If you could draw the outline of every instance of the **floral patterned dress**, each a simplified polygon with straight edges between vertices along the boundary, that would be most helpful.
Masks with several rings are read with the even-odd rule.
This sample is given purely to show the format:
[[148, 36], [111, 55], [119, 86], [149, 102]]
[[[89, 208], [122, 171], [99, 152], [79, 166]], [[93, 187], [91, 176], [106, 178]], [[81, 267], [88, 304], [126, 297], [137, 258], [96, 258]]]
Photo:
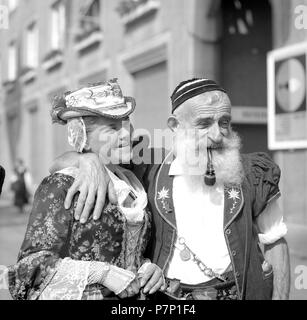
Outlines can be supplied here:
[[106, 287], [100, 285], [88, 285], [86, 280], [88, 273], [87, 267], [82, 267], [82, 261], [97, 261], [106, 262], [135, 272], [143, 263], [143, 256], [150, 234], [150, 213], [145, 209], [143, 221], [139, 223], [130, 223], [118, 207], [109, 203], [104, 208], [100, 220], [96, 221], [90, 218], [84, 225], [74, 219], [74, 213], [77, 201], [78, 195], [74, 198], [73, 205], [67, 211], [64, 207], [64, 201], [68, 190], [75, 179], [71, 176], [60, 173], [56, 173], [43, 180], [36, 192], [33, 206], [24, 240], [19, 253], [17, 263], [9, 268], [9, 288], [13, 299], [39, 299], [52, 280], [57, 274], [59, 264], [65, 261], [79, 261], [78, 270], [74, 272], [75, 265], [68, 265], [71, 270], [63, 281], [63, 295], [67, 294], [69, 288], [65, 286], [65, 282], [70, 283], [68, 277], [77, 276], [77, 285], [70, 288], [70, 297], [77, 297], [81, 299], [90, 299], [89, 296], [97, 296], [103, 300]]

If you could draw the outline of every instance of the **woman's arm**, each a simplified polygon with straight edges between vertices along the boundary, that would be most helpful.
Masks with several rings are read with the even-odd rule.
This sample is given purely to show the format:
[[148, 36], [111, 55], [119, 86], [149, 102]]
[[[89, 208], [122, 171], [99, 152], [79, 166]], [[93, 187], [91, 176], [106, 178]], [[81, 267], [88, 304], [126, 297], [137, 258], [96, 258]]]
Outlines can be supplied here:
[[60, 175], [54, 175], [45, 179], [39, 187], [35, 195], [34, 203], [24, 241], [22, 245], [17, 263], [9, 268], [9, 289], [14, 299], [70, 299], [77, 300], [82, 298], [84, 290], [87, 286], [95, 283], [102, 284], [117, 294], [125, 289], [135, 279], [135, 275], [129, 271], [110, 265], [98, 262], [82, 261], [78, 261], [65, 257], [69, 243], [69, 236], [72, 227], [74, 208], [64, 209], [64, 202], [66, 191], [72, 182], [71, 177]]
[[73, 209], [65, 210], [63, 204], [65, 197], [65, 190], [71, 181], [63, 176], [56, 175], [45, 178], [35, 193], [33, 206], [24, 240], [20, 250], [17, 263], [9, 268], [9, 289], [14, 299], [36, 299], [50, 280], [56, 271], [57, 267], [61, 260], [60, 253], [65, 247], [70, 228], [73, 215]]
[[[129, 287], [133, 289], [129, 291], [129, 297], [138, 294], [140, 288], [132, 285], [135, 279], [135, 275], [131, 272], [107, 263], [95, 261], [85, 261], [73, 260], [69, 258], [65, 258], [58, 266], [56, 272], [50, 282], [46, 286], [39, 297], [40, 300], [75, 300], [88, 299], [86, 288], [92, 285], [98, 284], [107, 288], [116, 295], [120, 295], [125, 290]], [[97, 298], [99, 299], [103, 299], [102, 293]]]

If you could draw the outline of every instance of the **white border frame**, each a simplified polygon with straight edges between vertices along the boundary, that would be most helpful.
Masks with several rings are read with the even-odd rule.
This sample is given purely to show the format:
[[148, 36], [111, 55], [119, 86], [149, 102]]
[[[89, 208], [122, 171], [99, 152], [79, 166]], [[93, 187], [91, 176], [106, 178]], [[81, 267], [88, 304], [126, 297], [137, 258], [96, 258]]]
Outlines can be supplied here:
[[[307, 141], [300, 140], [294, 141], [295, 140], [284, 141], [280, 142], [276, 141], [275, 133], [276, 129], [275, 124], [275, 63], [280, 60], [293, 57], [294, 56], [305, 54], [307, 58], [307, 42], [303, 42], [274, 50], [268, 53], [267, 59], [267, 63], [268, 69], [267, 68], [268, 90], [268, 146], [270, 150], [278, 150], [301, 149], [307, 149]], [[307, 100], [307, 80], [306, 82], [306, 102]], [[306, 68], [307, 66], [307, 60], [306, 62]]]

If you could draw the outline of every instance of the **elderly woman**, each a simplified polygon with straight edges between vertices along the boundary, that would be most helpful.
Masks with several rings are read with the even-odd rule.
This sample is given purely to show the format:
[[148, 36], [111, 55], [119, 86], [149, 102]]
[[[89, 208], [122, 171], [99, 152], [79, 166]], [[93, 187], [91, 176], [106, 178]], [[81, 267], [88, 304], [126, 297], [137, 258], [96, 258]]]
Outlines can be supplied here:
[[99, 220], [90, 219], [85, 225], [74, 219], [77, 197], [69, 209], [65, 209], [64, 202], [68, 190], [73, 183], [76, 172], [74, 168], [68, 168], [45, 178], [36, 191], [33, 207], [25, 237], [19, 254], [17, 263], [9, 268], [9, 288], [14, 299], [83, 299], [88, 300], [113, 299], [133, 297], [142, 298], [142, 287], [152, 293], [165, 285], [162, 271], [156, 266], [143, 258], [150, 231], [150, 216], [147, 208], [147, 196], [141, 184], [131, 171], [125, 169], [117, 164], [129, 161], [131, 156], [131, 129], [129, 118], [135, 107], [135, 100], [130, 97], [124, 97], [116, 79], [68, 93], [55, 101], [52, 112], [53, 121], [68, 125], [68, 141], [79, 152], [90, 151], [98, 155], [110, 176], [118, 199], [118, 204], [107, 203]]

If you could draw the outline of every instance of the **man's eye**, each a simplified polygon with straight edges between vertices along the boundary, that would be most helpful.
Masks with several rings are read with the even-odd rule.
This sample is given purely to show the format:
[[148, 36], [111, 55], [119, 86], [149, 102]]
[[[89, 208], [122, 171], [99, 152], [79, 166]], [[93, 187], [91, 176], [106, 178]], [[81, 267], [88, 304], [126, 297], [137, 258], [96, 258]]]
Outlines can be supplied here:
[[210, 127], [211, 123], [203, 123], [199, 125], [199, 129], [205, 129]]
[[229, 120], [223, 120], [220, 124], [220, 126], [224, 127], [228, 127], [230, 122]]

